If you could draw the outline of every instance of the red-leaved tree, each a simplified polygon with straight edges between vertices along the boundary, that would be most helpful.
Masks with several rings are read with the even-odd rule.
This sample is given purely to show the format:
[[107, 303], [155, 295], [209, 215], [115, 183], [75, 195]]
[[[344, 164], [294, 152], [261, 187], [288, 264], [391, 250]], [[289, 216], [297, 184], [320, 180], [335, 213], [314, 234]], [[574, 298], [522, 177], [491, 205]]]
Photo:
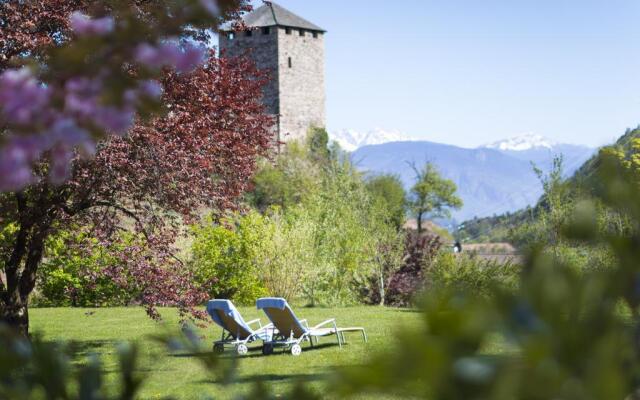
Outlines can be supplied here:
[[165, 89], [162, 100], [167, 109], [163, 116], [148, 122], [138, 122], [127, 136], [111, 138], [99, 144], [94, 159], [77, 158], [72, 167], [72, 179], [56, 187], [47, 180], [49, 166], [44, 161], [38, 168], [38, 182], [21, 191], [0, 194], [0, 228], [12, 224], [17, 231], [8, 243], [0, 246], [0, 265], [4, 270], [4, 280], [0, 273], [0, 319], [28, 335], [28, 302], [35, 285], [38, 268], [44, 255], [46, 239], [58, 230], [76, 226], [88, 226], [105, 245], [122, 237], [122, 230], [132, 231], [134, 240], [123, 241], [117, 263], [105, 271], [116, 283], [140, 293], [140, 301], [147, 306], [151, 316], [157, 317], [155, 305], [176, 305], [184, 312], [204, 300], [204, 291], [193, 285], [188, 271], [173, 254], [173, 246], [184, 222], [192, 221], [205, 208], [225, 209], [235, 207], [237, 200], [246, 188], [255, 169], [257, 157], [267, 153], [273, 143], [271, 129], [273, 121], [264, 112], [260, 99], [265, 77], [250, 61], [243, 59], [220, 59], [211, 54], [205, 65], [189, 75], [167, 72], [162, 82]]

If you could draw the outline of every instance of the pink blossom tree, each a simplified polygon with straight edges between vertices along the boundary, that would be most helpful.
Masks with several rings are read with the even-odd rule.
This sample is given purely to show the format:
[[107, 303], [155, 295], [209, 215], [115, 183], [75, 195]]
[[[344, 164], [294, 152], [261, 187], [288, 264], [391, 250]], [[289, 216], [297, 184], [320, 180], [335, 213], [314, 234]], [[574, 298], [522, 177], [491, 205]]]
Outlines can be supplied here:
[[[203, 208], [234, 208], [256, 167], [256, 159], [272, 146], [271, 121], [259, 101], [266, 77], [245, 59], [219, 59], [212, 53], [206, 54], [195, 47], [164, 39], [172, 37], [190, 37], [191, 43], [205, 40], [207, 23], [235, 17], [246, 4], [241, 0], [215, 4], [207, 1], [128, 1], [126, 7], [94, 11], [95, 18], [88, 17], [87, 3], [79, 1], [66, 8], [67, 1], [48, 2], [1, 2], [0, 13], [13, 12], [8, 19], [23, 25], [21, 29], [1, 23], [0, 47], [8, 50], [2, 68], [29, 56], [38, 67], [5, 70], [0, 77], [0, 177], [0, 230], [10, 226], [15, 233], [0, 248], [0, 319], [27, 336], [29, 327], [28, 304], [45, 251], [45, 240], [59, 230], [84, 226], [106, 245], [122, 239], [121, 230], [129, 231], [134, 239], [122, 242], [116, 262], [104, 272], [116, 283], [136, 291], [152, 317], [158, 317], [155, 305], [177, 305], [184, 314], [204, 300], [204, 291], [192, 284], [189, 272], [174, 255], [173, 246], [182, 223], [192, 221]], [[18, 43], [23, 32], [34, 32], [30, 42]], [[203, 10], [220, 16], [199, 17]]]

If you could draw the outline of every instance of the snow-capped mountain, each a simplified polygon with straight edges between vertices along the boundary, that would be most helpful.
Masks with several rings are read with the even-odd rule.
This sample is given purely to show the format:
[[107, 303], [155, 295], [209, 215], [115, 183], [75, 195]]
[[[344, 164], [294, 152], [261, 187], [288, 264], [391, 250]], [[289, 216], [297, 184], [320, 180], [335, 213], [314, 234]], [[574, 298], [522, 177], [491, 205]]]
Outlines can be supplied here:
[[532, 163], [546, 173], [550, 171], [557, 156], [562, 156], [565, 176], [569, 176], [596, 152], [596, 149], [583, 146], [557, 143], [538, 135], [527, 135], [476, 148], [464, 148], [415, 139], [408, 143], [401, 140], [388, 140], [395, 142], [372, 145], [362, 145], [352, 153], [352, 159], [356, 161], [358, 169], [374, 174], [388, 173], [399, 176], [407, 190], [415, 183], [415, 174], [410, 165], [414, 163], [420, 164], [427, 161], [433, 162], [445, 177], [454, 181], [464, 204], [463, 208], [452, 213], [453, 217], [459, 221], [517, 210], [536, 203], [542, 193], [542, 187], [532, 167]]
[[541, 149], [545, 148], [551, 150], [557, 145], [557, 143], [543, 136], [536, 134], [526, 134], [496, 142], [481, 147], [505, 151], [523, 151], [535, 149]]
[[366, 132], [354, 130], [355, 129], [346, 129], [330, 132], [330, 139], [339, 144], [341, 148], [349, 152], [352, 152], [363, 146], [382, 144], [390, 142], [394, 142], [411, 141], [412, 139], [408, 136], [397, 130], [386, 130], [379, 128], [377, 128]]

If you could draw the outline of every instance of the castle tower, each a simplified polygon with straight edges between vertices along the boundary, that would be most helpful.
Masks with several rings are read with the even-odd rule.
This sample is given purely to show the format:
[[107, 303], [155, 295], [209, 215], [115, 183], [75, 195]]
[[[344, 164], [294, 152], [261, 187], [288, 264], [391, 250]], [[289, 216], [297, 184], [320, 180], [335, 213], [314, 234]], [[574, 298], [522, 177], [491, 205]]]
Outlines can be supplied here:
[[271, 75], [271, 80], [264, 89], [263, 101], [269, 113], [275, 115], [277, 120], [276, 128], [278, 140], [286, 141], [305, 137], [310, 126], [325, 127], [324, 50], [324, 36], [325, 30], [272, 2], [265, 1], [263, 5], [243, 17], [244, 23], [250, 29], [243, 32], [234, 32], [230, 26], [223, 27], [220, 36], [220, 50], [232, 57], [248, 54], [254, 61], [259, 69], [268, 71]]

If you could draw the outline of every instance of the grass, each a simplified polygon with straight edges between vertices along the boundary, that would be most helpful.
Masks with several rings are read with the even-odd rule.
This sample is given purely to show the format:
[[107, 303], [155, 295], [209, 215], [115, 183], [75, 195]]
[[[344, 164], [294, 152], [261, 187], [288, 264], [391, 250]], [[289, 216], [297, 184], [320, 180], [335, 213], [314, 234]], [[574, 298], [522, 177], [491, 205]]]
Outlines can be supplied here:
[[[347, 337], [349, 343], [340, 350], [334, 337], [324, 338], [318, 347], [311, 349], [306, 344], [300, 357], [294, 357], [287, 353], [262, 356], [260, 343], [250, 345], [249, 353], [239, 359], [236, 378], [230, 385], [224, 385], [203, 369], [193, 355], [170, 355], [164, 347], [150, 339], [150, 335], [178, 330], [177, 313], [174, 309], [163, 309], [164, 324], [157, 323], [148, 318], [142, 308], [115, 308], [93, 309], [64, 308], [34, 309], [30, 311], [32, 332], [42, 334], [46, 340], [60, 340], [72, 343], [74, 362], [83, 362], [89, 354], [101, 354], [108, 380], [116, 380], [115, 348], [118, 343], [124, 341], [137, 342], [141, 347], [141, 361], [138, 370], [148, 376], [140, 394], [142, 399], [154, 399], [169, 396], [181, 399], [199, 399], [208, 396], [218, 399], [228, 399], [249, 392], [257, 381], [265, 382], [276, 395], [288, 392], [293, 384], [301, 380], [307, 382], [311, 387], [321, 391], [324, 384], [323, 377], [338, 367], [363, 364], [373, 352], [393, 345], [394, 332], [401, 326], [409, 327], [416, 326], [419, 321], [419, 314], [411, 310], [360, 306], [344, 308], [303, 308], [296, 310], [299, 317], [308, 319], [311, 326], [334, 316], [340, 326], [363, 326], [367, 331], [370, 341], [365, 345], [357, 332]], [[213, 325], [199, 332], [205, 337], [208, 344], [219, 337], [221, 330]], [[266, 323], [266, 317], [253, 307], [239, 308], [245, 319], [261, 318]]]

